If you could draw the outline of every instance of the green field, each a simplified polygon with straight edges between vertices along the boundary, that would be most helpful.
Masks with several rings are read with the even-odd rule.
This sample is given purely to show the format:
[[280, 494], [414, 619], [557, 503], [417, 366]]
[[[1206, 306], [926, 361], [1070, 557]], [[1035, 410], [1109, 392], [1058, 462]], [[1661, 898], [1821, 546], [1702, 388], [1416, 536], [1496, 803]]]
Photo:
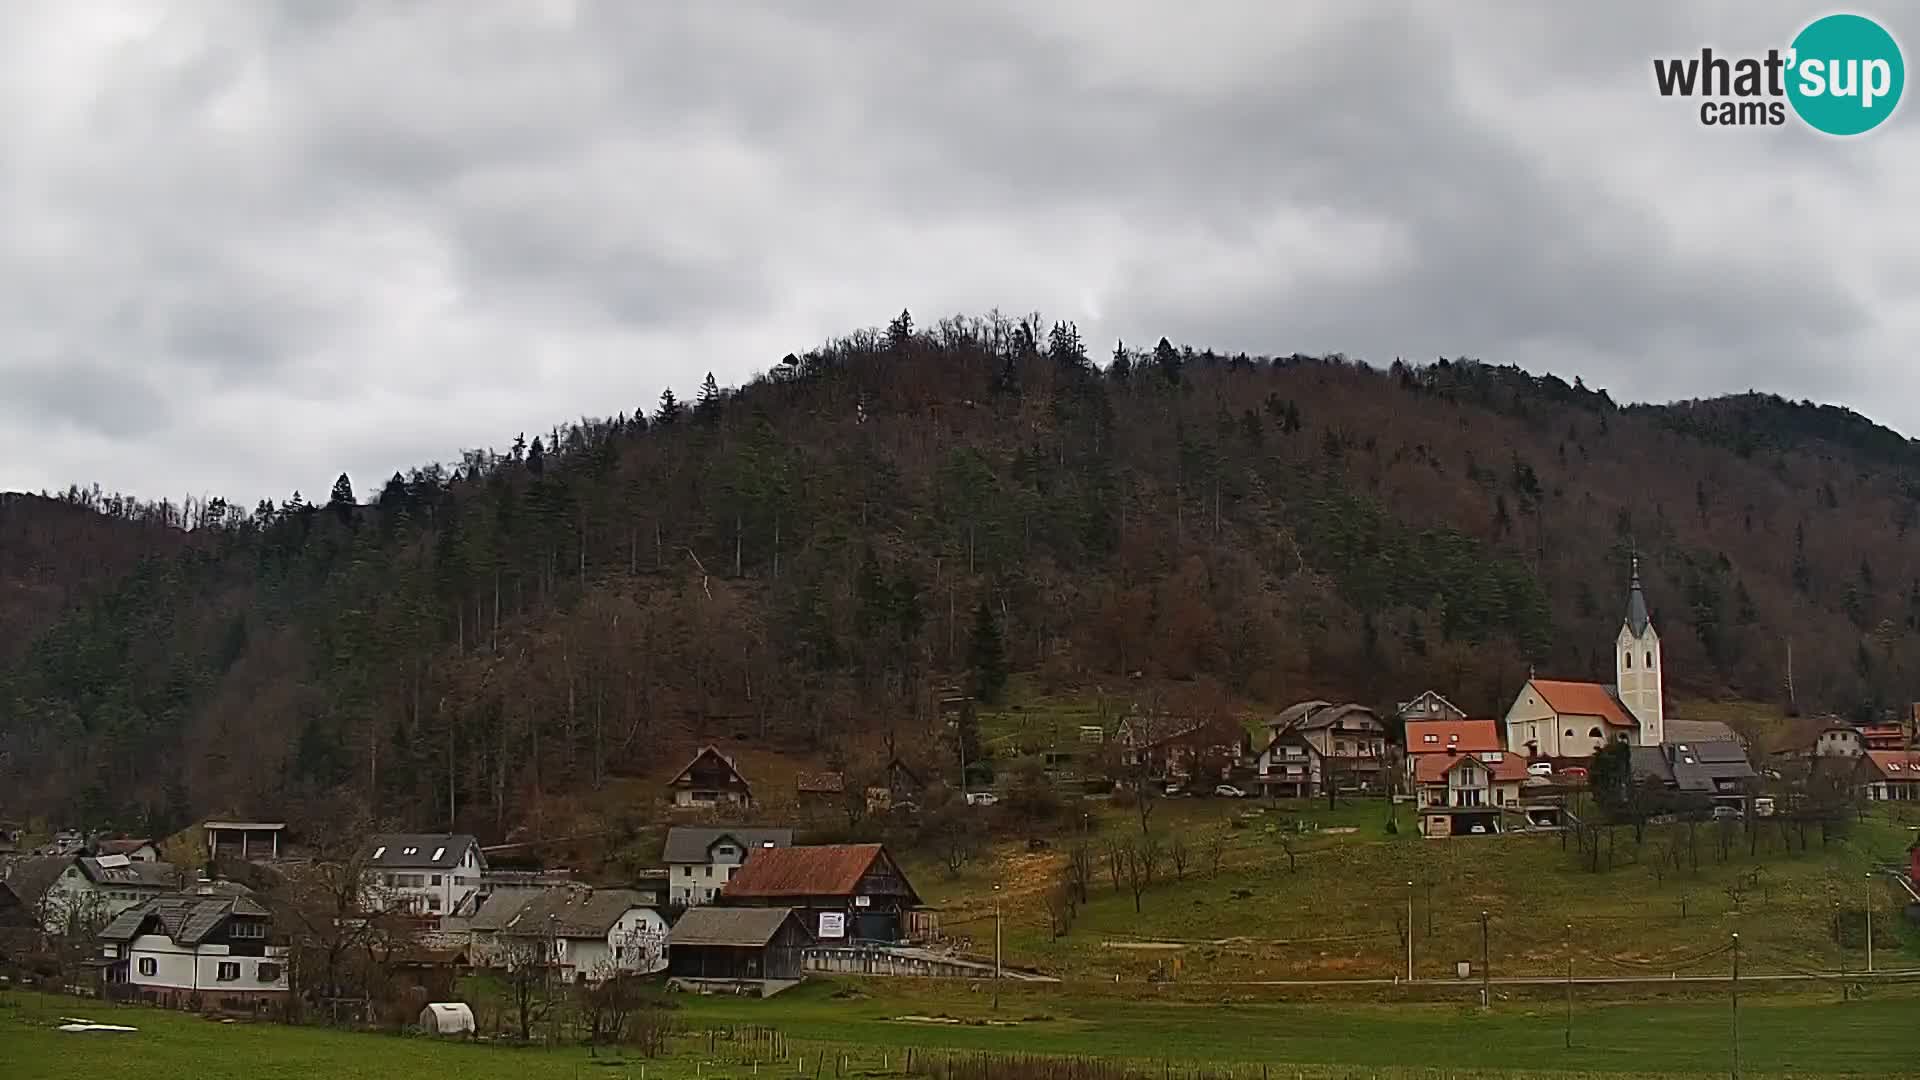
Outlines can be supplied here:
[[[939, 1076], [951, 1053], [1125, 1058], [1148, 1076], [1202, 1068], [1247, 1077], [1320, 1077], [1725, 1076], [1731, 1059], [1732, 1010], [1725, 1001], [1575, 1007], [1572, 1049], [1567, 1049], [1563, 1008], [1555, 1002], [1482, 1010], [1442, 1005], [1312, 1005], [1247, 1002], [1089, 999], [1047, 989], [1006, 989], [997, 1010], [980, 987], [817, 983], [772, 999], [686, 999], [678, 1014], [687, 1031], [666, 1058], [650, 1060], [575, 1047], [521, 1049], [258, 1023], [223, 1024], [184, 1014], [23, 993], [0, 996], [0, 1073], [14, 1080], [83, 1076], [100, 1080], [263, 1080], [304, 1077], [380, 1080], [425, 1075], [532, 1080], [599, 1075], [714, 1078], [842, 1075], [880, 1075], [901, 1073], [913, 1048], [917, 1073]], [[1855, 1002], [1776, 995], [1742, 1005], [1740, 1055], [1747, 1076], [1915, 1076], [1911, 1036], [1920, 989], [1886, 988]], [[775, 1028], [791, 1039], [785, 1058], [771, 1060], [762, 1042], [727, 1037], [746, 1028]], [[65, 1033], [55, 1028], [64, 1016], [135, 1026], [136, 1033]]]

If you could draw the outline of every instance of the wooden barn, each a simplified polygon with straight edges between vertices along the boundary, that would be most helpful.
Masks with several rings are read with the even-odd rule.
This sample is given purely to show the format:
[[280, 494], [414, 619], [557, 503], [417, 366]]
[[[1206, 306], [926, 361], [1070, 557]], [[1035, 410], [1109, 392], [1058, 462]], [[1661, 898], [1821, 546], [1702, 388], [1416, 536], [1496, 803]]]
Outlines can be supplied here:
[[700, 906], [686, 911], [668, 933], [668, 975], [674, 979], [739, 982], [795, 980], [802, 978], [803, 952], [814, 940], [797, 914], [789, 907], [743, 908]]
[[919, 897], [896, 862], [880, 844], [845, 844], [786, 847], [759, 851], [738, 870], [720, 894], [719, 903], [733, 907], [791, 907], [800, 915], [811, 934], [822, 941], [854, 939], [893, 942], [902, 938], [906, 913], [920, 905]]

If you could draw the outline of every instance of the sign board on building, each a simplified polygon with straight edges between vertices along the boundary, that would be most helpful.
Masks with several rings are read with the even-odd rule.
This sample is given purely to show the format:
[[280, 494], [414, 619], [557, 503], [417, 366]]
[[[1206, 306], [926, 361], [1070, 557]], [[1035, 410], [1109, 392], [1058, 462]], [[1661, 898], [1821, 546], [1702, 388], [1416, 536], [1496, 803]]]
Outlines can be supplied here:
[[854, 903], [856, 907], [869, 907], [871, 904], [871, 898], [866, 896], [855, 896]]
[[845, 914], [841, 912], [821, 912], [819, 915], [818, 936], [823, 939], [830, 938], [845, 938]]

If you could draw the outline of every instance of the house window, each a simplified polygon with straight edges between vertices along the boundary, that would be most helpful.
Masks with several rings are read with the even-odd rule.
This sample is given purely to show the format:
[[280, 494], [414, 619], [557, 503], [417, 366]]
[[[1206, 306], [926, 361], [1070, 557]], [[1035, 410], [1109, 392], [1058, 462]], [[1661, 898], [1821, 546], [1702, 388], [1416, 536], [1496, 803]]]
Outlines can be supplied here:
[[230, 927], [230, 935], [235, 938], [263, 938], [265, 934], [265, 926], [258, 922], [236, 920]]
[[437, 895], [428, 896], [428, 911], [437, 912], [441, 910], [441, 897]]
[[435, 874], [430, 877], [430, 885], [437, 887], [442, 884], [441, 875]]
[[713, 874], [713, 867], [710, 865], [703, 868], [705, 877], [711, 878]]
[[141, 957], [138, 961], [138, 971], [141, 976], [151, 977], [157, 975], [157, 960], [152, 957]]
[[237, 981], [240, 977], [240, 964], [236, 962], [219, 962], [217, 972], [217, 981]]
[[279, 980], [281, 973], [281, 965], [277, 963], [264, 962], [257, 965], [257, 979], [262, 982], [273, 982]]
[[683, 876], [687, 877], [691, 877], [693, 873], [693, 866], [683, 866]]

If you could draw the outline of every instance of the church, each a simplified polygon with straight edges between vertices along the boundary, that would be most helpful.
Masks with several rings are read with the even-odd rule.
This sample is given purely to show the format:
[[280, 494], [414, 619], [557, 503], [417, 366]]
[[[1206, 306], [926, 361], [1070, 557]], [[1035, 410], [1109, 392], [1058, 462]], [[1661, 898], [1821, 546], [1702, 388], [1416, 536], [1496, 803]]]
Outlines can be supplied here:
[[1588, 758], [1608, 742], [1619, 741], [1645, 746], [1661, 745], [1666, 733], [1661, 646], [1649, 615], [1635, 556], [1625, 614], [1615, 642], [1616, 680], [1611, 684], [1529, 678], [1506, 715], [1507, 748], [1512, 753], [1548, 758]]

